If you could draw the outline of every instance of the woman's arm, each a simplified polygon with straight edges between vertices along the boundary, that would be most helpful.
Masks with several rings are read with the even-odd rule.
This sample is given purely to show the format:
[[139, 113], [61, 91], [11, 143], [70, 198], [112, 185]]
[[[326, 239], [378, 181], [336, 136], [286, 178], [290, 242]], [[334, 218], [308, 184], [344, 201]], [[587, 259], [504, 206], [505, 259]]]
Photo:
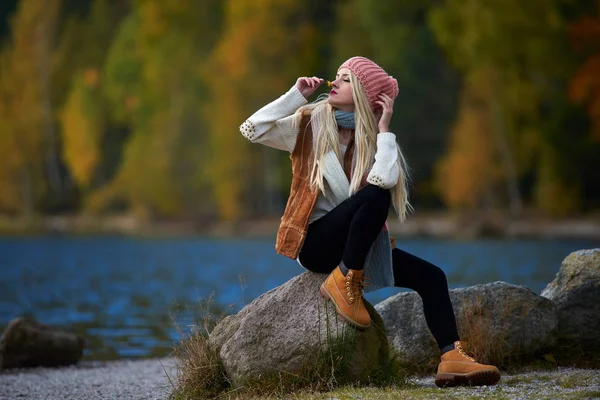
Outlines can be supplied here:
[[293, 151], [299, 130], [298, 127], [293, 126], [292, 122], [294, 117], [293, 115], [298, 108], [307, 103], [306, 99], [295, 85], [286, 93], [274, 101], [261, 108], [246, 120], [240, 127], [241, 134], [253, 143], [258, 143], [281, 150]]
[[367, 178], [367, 182], [380, 187], [387, 189], [394, 187], [398, 182], [400, 174], [398, 163], [398, 150], [395, 135], [389, 131], [389, 126], [393, 111], [393, 99], [387, 95], [383, 93], [379, 95], [379, 100], [375, 102], [382, 107], [382, 115], [378, 123], [379, 132], [377, 135], [377, 150], [375, 156], [375, 162]]
[[388, 132], [382, 132], [377, 135], [377, 150], [375, 156], [375, 162], [367, 177], [367, 182], [385, 189], [389, 189], [396, 185], [399, 179], [398, 154], [395, 134]]

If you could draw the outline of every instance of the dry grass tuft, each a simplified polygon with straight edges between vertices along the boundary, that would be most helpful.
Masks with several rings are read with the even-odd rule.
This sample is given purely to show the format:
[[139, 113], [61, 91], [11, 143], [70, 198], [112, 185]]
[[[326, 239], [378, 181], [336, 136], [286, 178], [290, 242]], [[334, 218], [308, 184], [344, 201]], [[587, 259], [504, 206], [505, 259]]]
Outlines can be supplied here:
[[181, 327], [172, 319], [181, 338], [179, 346], [174, 349], [175, 365], [177, 373], [176, 382], [170, 398], [174, 400], [203, 399], [217, 398], [231, 387], [224, 368], [218, 353], [209, 346], [208, 340], [210, 332], [218, 322], [226, 316], [224, 310], [219, 317], [215, 315], [214, 299], [212, 296], [199, 302], [198, 310], [201, 326], [193, 325], [188, 333], [182, 331]]
[[[532, 359], [514, 356], [517, 349], [513, 349], [512, 355], [507, 355], [505, 350], [507, 346], [505, 339], [509, 332], [510, 327], [508, 323], [501, 327], [494, 327], [490, 322], [492, 319], [492, 313], [503, 313], [506, 321], [509, 321], [509, 315], [515, 311], [507, 305], [503, 310], [492, 310], [484, 306], [485, 302], [481, 296], [473, 299], [469, 307], [464, 307], [463, 315], [458, 316], [461, 340], [464, 344], [466, 350], [480, 362], [495, 365], [502, 368], [512, 367], [524, 364]], [[524, 318], [527, 311], [524, 307], [522, 313]]]
[[177, 384], [171, 398], [178, 399], [195, 399], [216, 398], [230, 387], [225, 370], [217, 353], [211, 349], [208, 343], [208, 336], [200, 332], [196, 331], [181, 341], [180, 347], [175, 350], [174, 355], [177, 361]]

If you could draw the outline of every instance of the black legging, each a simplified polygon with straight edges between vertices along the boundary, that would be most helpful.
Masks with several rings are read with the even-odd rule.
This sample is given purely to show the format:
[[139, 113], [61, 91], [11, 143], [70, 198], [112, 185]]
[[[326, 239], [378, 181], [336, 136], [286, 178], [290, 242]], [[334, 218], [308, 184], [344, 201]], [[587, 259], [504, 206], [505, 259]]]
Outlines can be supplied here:
[[[386, 220], [391, 202], [391, 192], [373, 185], [368, 185], [340, 204], [321, 218], [309, 225], [306, 239], [299, 255], [299, 259], [302, 265], [309, 270], [320, 273], [331, 273], [342, 261], [348, 269], [363, 269], [369, 249], [379, 234]], [[394, 247], [392, 254], [394, 281], [395, 287], [409, 288], [417, 292], [422, 299], [426, 322], [440, 349], [459, 340], [454, 312], [449, 297], [446, 275], [440, 268], [420, 258]]]

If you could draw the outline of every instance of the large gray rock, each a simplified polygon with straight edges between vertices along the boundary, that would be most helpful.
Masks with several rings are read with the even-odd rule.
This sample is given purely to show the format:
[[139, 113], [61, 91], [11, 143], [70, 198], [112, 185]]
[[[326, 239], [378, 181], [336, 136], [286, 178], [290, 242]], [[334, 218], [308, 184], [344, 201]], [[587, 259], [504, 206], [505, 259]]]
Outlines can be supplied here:
[[10, 322], [0, 339], [0, 368], [19, 368], [45, 366], [50, 367], [74, 364], [80, 360], [83, 354], [84, 342], [82, 338], [72, 333], [24, 318], [17, 318]]
[[337, 315], [331, 302], [323, 300], [319, 292], [320, 285], [325, 279], [327, 275], [305, 272], [282, 285], [263, 294], [241, 310], [238, 314], [227, 317], [217, 325], [210, 335], [209, 344], [220, 356], [229, 379], [236, 388], [249, 381], [259, 381], [280, 373], [298, 374], [317, 361], [319, 354], [327, 348], [330, 343], [340, 343], [343, 339], [350, 347], [345, 364], [349, 367], [347, 380], [351, 382], [368, 381], [369, 377], [386, 367], [389, 360], [388, 344], [381, 318], [370, 304], [366, 304], [373, 322], [369, 328], [363, 331], [353, 328]]
[[542, 291], [541, 295], [551, 300], [556, 304], [558, 312], [558, 328], [561, 339], [579, 347], [587, 347], [600, 348], [600, 249], [593, 249], [589, 250], [582, 250], [574, 252], [565, 258], [554, 280]]
[[[450, 295], [457, 321], [460, 339], [466, 344], [466, 349], [481, 361], [497, 363], [506, 362], [511, 358], [523, 358], [551, 348], [555, 343], [557, 322], [556, 309], [553, 303], [547, 299], [537, 295], [525, 287], [512, 285], [503, 281], [450, 290]], [[375, 309], [382, 315], [391, 346], [398, 351], [405, 362], [417, 366], [428, 368], [434, 367], [439, 361], [439, 351], [435, 341], [426, 324], [421, 298], [416, 292], [403, 292], [389, 298], [376, 305]]]

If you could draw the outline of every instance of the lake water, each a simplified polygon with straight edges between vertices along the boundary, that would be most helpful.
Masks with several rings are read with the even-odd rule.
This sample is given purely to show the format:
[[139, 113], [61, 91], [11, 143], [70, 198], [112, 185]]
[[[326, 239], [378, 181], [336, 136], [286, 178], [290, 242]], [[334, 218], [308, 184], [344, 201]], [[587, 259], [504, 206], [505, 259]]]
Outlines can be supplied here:
[[[164, 356], [170, 353], [180, 337], [179, 328], [184, 332], [202, 316], [201, 306], [213, 294], [215, 308], [235, 312], [264, 292], [281, 284], [303, 271], [298, 263], [275, 254], [273, 238], [228, 240], [193, 238], [146, 239], [126, 237], [50, 237], [0, 238], [0, 330], [17, 316], [31, 316], [43, 323], [61, 327], [78, 333], [86, 339], [85, 360]], [[538, 294], [554, 277], [562, 260], [571, 252], [579, 249], [600, 247], [599, 242], [583, 241], [521, 240], [517, 241], [489, 240], [465, 241], [419, 240], [398, 241], [398, 246], [439, 266], [446, 271], [451, 289], [500, 280], [526, 286]], [[400, 291], [394, 287], [367, 294], [366, 299], [376, 303]]]

